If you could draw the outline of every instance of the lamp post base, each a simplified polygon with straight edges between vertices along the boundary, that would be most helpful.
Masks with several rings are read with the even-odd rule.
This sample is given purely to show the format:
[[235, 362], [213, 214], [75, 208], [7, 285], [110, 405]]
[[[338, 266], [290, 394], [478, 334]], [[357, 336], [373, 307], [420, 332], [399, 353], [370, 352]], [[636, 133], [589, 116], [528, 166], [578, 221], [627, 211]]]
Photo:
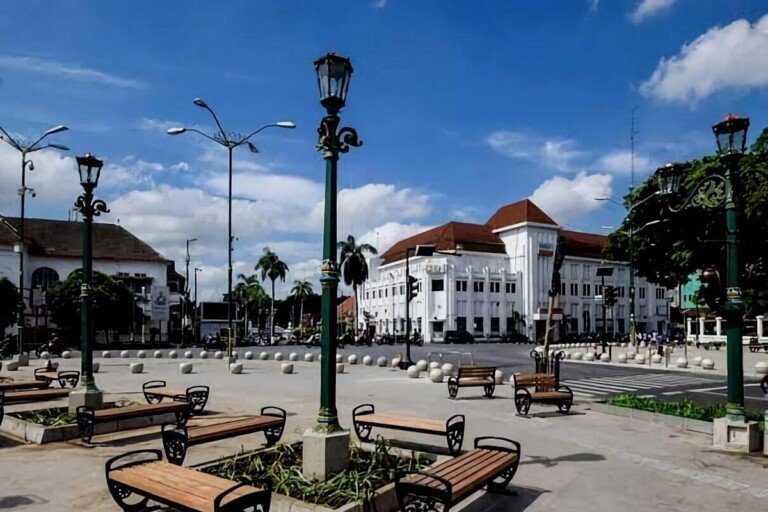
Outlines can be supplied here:
[[713, 446], [719, 449], [732, 452], [748, 453], [759, 450], [759, 434], [758, 423], [753, 421], [745, 421], [735, 420], [726, 417], [714, 419], [713, 438]]
[[100, 409], [103, 405], [103, 391], [97, 388], [94, 382], [84, 383], [81, 381], [80, 385], [71, 392], [69, 396], [69, 403], [68, 408], [70, 413], [75, 413], [78, 406], [86, 406], [95, 409]]
[[319, 432], [314, 429], [308, 429], [303, 436], [303, 466], [302, 471], [305, 477], [318, 479], [324, 481], [347, 468], [350, 455], [350, 431], [343, 429], [328, 433]]

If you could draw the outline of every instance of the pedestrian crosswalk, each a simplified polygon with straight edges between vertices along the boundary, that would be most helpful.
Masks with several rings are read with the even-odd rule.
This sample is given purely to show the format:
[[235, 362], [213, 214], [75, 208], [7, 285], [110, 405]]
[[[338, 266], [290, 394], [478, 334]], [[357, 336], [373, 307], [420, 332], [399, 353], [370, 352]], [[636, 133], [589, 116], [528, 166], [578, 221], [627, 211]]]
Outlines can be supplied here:
[[575, 397], [590, 400], [597, 400], [609, 396], [623, 393], [652, 395], [654, 390], [665, 388], [688, 386], [697, 386], [703, 384], [711, 384], [712, 380], [695, 376], [654, 374], [643, 373], [639, 374], [614, 377], [604, 377], [570, 380], [561, 380], [561, 384], [571, 387]]

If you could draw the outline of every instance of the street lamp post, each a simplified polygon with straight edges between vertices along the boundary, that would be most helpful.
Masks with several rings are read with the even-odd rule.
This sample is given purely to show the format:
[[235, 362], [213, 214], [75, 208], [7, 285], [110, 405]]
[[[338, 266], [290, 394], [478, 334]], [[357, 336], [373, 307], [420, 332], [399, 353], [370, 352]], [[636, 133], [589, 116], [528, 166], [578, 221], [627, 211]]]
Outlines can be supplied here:
[[193, 335], [195, 335], [195, 341], [199, 340], [199, 335], [198, 330], [199, 326], [197, 324], [198, 319], [198, 315], [197, 306], [198, 306], [197, 299], [198, 296], [197, 291], [197, 279], [198, 272], [202, 272], [202, 268], [194, 267], [194, 304], [193, 327]]
[[[727, 322], [727, 397], [726, 412], [728, 421], [741, 423], [745, 422], [743, 379], [743, 364], [742, 329], [744, 308], [739, 281], [737, 220], [739, 194], [745, 184], [757, 181], [764, 183], [768, 180], [768, 173], [759, 169], [739, 171], [739, 165], [746, 149], [746, 141], [749, 119], [731, 114], [712, 127], [718, 146], [718, 155], [725, 168], [724, 174], [712, 174], [701, 179], [692, 185], [692, 192], [676, 207], [669, 205], [670, 212], [677, 213], [688, 207], [715, 208], [724, 207], [726, 216], [726, 248], [727, 260], [726, 283], [726, 296], [723, 309]], [[685, 171], [681, 165], [671, 163], [659, 168], [656, 172], [661, 195], [677, 194]]]
[[4, 128], [0, 126], [0, 139], [2, 139], [21, 154], [22, 159], [21, 172], [21, 186], [18, 190], [20, 201], [19, 250], [19, 298], [17, 318], [19, 364], [26, 366], [29, 358], [23, 354], [24, 322], [24, 315], [26, 307], [24, 300], [24, 253], [23, 249], [25, 238], [25, 204], [26, 194], [30, 192], [34, 198], [33, 190], [26, 186], [26, 170], [34, 171], [34, 163], [26, 158], [29, 154], [47, 148], [52, 148], [64, 151], [70, 150], [65, 145], [53, 144], [39, 145], [47, 136], [69, 130], [65, 125], [58, 125], [48, 130], [34, 142], [29, 144], [17, 138], [12, 137]]
[[102, 200], [94, 198], [93, 191], [97, 187], [103, 162], [99, 160], [89, 153], [76, 159], [79, 170], [80, 180], [84, 193], [78, 197], [75, 206], [82, 216], [83, 222], [83, 238], [81, 304], [81, 375], [77, 388], [69, 395], [69, 410], [74, 411], [81, 406], [89, 407], [94, 409], [103, 406], [103, 392], [97, 388], [93, 374], [93, 304], [91, 294], [93, 281], [92, 260], [92, 231], [93, 217], [109, 212], [106, 203]]
[[192, 238], [190, 239], [186, 239], [185, 270], [185, 276], [184, 297], [182, 302], [183, 306], [182, 319], [182, 345], [185, 340], [186, 325], [188, 320], [188, 311], [187, 311], [189, 299], [189, 275], [190, 253], [189, 251], [190, 243], [195, 242], [199, 239], [195, 238]]
[[233, 342], [232, 295], [233, 266], [232, 261], [232, 244], [233, 240], [232, 229], [232, 193], [233, 171], [233, 150], [238, 147], [246, 145], [252, 153], [258, 153], [257, 149], [250, 139], [266, 128], [274, 127], [292, 129], [296, 126], [292, 121], [282, 121], [265, 125], [245, 136], [234, 132], [225, 132], [217, 116], [204, 100], [196, 97], [192, 102], [197, 106], [206, 110], [211, 114], [219, 131], [212, 136], [193, 128], [181, 127], [171, 128], [166, 132], [170, 135], [177, 135], [187, 132], [194, 132], [226, 148], [228, 153], [228, 239], [227, 296], [228, 340], [228, 362], [232, 362]]
[[320, 95], [320, 102], [328, 114], [319, 122], [317, 148], [322, 154], [326, 164], [326, 182], [324, 208], [324, 230], [322, 275], [320, 279], [322, 288], [321, 372], [320, 405], [316, 426], [305, 433], [303, 446], [304, 452], [303, 474], [323, 480], [346, 467], [349, 457], [349, 431], [340, 429], [336, 404], [336, 353], [335, 336], [337, 321], [336, 311], [339, 270], [336, 251], [337, 239], [337, 165], [340, 154], [348, 152], [351, 147], [360, 147], [362, 144], [355, 129], [350, 127], [339, 127], [340, 121], [339, 112], [344, 107], [349, 84], [353, 69], [349, 59], [330, 53], [314, 61]]

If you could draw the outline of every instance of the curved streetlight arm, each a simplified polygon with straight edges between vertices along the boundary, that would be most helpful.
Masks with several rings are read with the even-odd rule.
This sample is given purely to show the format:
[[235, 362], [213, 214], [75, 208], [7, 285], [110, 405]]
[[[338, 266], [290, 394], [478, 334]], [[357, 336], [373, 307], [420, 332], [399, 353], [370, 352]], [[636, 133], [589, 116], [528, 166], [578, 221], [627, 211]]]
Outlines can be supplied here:
[[216, 139], [201, 131], [193, 128], [186, 128], [187, 133], [188, 132], [193, 132], [197, 133], [214, 142], [223, 146], [227, 147], [226, 143]]
[[[210, 112], [214, 120], [220, 131], [222, 138], [226, 143], [230, 142], [227, 137], [226, 133], [223, 128], [216, 114], [207, 104], [208, 103], [203, 103], [202, 108], [203, 108]], [[193, 131], [192, 129], [188, 131]]]
[[725, 204], [732, 192], [728, 181], [724, 176], [718, 175], [710, 175], [700, 180], [694, 187], [688, 196], [682, 201], [678, 207], [668, 206], [669, 210], [674, 213], [678, 213], [690, 206], [708, 208], [714, 208], [722, 206]]
[[20, 151], [22, 151], [22, 149], [13, 137], [1, 126], [0, 125], [0, 130], [4, 135], [4, 137], [0, 137], [4, 140], [10, 145]]
[[295, 125], [285, 125], [278, 123], [270, 123], [259, 128], [235, 143], [237, 146], [241, 145], [246, 142], [252, 137], [265, 129], [272, 127], [289, 128], [295, 128]]

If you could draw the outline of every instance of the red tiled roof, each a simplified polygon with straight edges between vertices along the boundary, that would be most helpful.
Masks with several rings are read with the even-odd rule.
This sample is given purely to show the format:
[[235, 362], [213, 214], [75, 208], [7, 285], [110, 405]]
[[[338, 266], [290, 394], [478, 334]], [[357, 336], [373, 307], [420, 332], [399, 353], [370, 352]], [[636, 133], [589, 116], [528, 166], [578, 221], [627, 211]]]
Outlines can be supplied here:
[[337, 317], [342, 317], [351, 316], [354, 314], [355, 306], [355, 296], [350, 296], [345, 300], [337, 305]]
[[494, 230], [525, 222], [530, 222], [542, 224], [557, 225], [557, 223], [541, 210], [538, 206], [528, 199], [525, 199], [499, 208], [489, 219], [485, 224], [492, 230]]
[[405, 258], [406, 250], [419, 245], [432, 244], [436, 246], [436, 250], [443, 251], [461, 250], [505, 254], [505, 246], [501, 240], [488, 226], [484, 225], [456, 222], [450, 222], [423, 232], [397, 242], [381, 256], [383, 264], [391, 263]]
[[563, 237], [565, 245], [565, 256], [572, 256], [599, 259], [602, 259], [608, 237], [598, 234], [587, 233], [565, 230], [560, 230], [559, 235]]

